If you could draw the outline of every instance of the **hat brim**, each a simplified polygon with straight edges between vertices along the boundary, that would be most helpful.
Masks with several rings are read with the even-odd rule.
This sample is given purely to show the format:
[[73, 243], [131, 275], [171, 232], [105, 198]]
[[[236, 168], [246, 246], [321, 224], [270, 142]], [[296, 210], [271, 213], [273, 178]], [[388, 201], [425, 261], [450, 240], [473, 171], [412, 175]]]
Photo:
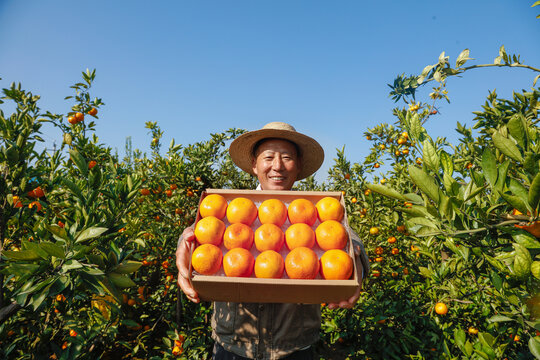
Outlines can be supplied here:
[[296, 180], [301, 180], [315, 173], [320, 167], [324, 160], [324, 151], [320, 144], [312, 138], [299, 132], [280, 129], [261, 129], [242, 134], [232, 142], [229, 148], [229, 152], [232, 159], [235, 164], [244, 171], [255, 176], [253, 170], [254, 156], [253, 151], [254, 147], [260, 140], [274, 138], [287, 140], [297, 145], [300, 152], [302, 168]]

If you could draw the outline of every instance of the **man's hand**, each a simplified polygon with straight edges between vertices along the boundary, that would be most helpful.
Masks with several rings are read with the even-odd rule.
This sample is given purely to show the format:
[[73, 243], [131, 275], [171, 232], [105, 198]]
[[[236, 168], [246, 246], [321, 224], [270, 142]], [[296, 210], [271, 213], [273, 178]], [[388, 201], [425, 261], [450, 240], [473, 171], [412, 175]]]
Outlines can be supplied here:
[[198, 294], [193, 287], [189, 279], [190, 275], [189, 268], [190, 258], [190, 250], [192, 243], [195, 239], [193, 228], [189, 227], [183, 231], [182, 237], [182, 241], [179, 242], [176, 253], [176, 265], [178, 269], [178, 283], [184, 293], [189, 300], [196, 303], [200, 302]]
[[357, 245], [354, 245], [355, 258], [357, 273], [357, 277], [359, 281], [359, 285], [355, 293], [352, 297], [347, 300], [341, 301], [338, 303], [329, 303], [328, 306], [329, 309], [344, 308], [353, 308], [359, 297], [362, 287], [363, 269], [360, 257], [361, 248]]

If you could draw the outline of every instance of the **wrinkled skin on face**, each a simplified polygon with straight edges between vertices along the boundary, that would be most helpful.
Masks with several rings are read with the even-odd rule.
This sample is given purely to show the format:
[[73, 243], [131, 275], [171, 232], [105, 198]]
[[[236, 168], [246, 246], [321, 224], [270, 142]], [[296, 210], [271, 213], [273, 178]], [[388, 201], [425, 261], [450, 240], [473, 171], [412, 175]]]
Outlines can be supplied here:
[[301, 168], [301, 161], [295, 145], [289, 141], [278, 139], [268, 139], [259, 144], [255, 152], [255, 158], [253, 162], [253, 171], [257, 176], [263, 190], [290, 190], [296, 180]]

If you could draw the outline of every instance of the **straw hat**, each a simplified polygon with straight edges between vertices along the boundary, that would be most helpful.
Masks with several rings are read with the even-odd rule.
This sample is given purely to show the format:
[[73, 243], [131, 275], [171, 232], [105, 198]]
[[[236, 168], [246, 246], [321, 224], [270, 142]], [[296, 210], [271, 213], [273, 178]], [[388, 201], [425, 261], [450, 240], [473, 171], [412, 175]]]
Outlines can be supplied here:
[[229, 147], [229, 153], [234, 163], [243, 170], [248, 173], [255, 175], [252, 168], [254, 157], [253, 151], [256, 144], [261, 140], [269, 138], [274, 138], [287, 140], [295, 144], [299, 150], [302, 161], [302, 168], [298, 176], [297, 180], [303, 179], [311, 175], [320, 168], [324, 159], [324, 151], [319, 143], [312, 138], [296, 131], [294, 127], [289, 124], [282, 122], [272, 122], [263, 126], [262, 129], [249, 132], [243, 134], [234, 140]]

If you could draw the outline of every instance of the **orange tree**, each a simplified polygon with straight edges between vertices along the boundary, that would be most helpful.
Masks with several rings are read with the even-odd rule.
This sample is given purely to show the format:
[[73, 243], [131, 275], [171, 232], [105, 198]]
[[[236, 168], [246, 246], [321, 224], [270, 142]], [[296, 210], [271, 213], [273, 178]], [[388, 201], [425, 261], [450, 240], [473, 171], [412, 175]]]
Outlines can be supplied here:
[[[397, 77], [391, 95], [408, 103], [408, 107], [394, 110], [398, 121], [392, 126], [383, 124], [367, 131], [366, 135], [375, 145], [362, 166], [365, 173], [385, 163], [390, 168], [381, 180], [373, 175], [373, 181], [365, 184], [363, 194], [355, 190], [347, 209], [361, 214], [350, 219], [351, 225], [365, 238], [372, 269], [368, 286], [356, 309], [324, 312], [323, 332], [329, 344], [341, 344], [352, 357], [361, 354], [377, 358], [455, 358], [460, 356], [487, 359], [540, 357], [538, 312], [538, 248], [538, 206], [540, 195], [538, 140], [539, 90], [535, 89], [514, 94], [513, 99], [500, 99], [494, 92], [490, 94], [482, 110], [477, 112], [473, 129], [458, 123], [457, 130], [461, 136], [459, 145], [452, 145], [444, 138], [432, 139], [422, 125], [437, 113], [436, 102], [448, 97], [445, 87], [448, 77], [481, 67], [496, 66], [520, 67], [539, 72], [536, 68], [520, 63], [519, 56], [507, 54], [502, 46], [494, 64], [465, 66], [469, 54], [467, 50], [461, 53], [453, 68], [443, 52], [437, 64], [426, 67], [420, 76]], [[415, 102], [416, 88], [432, 81], [438, 82], [430, 95], [430, 103]], [[345, 168], [345, 175], [355, 173]], [[344, 188], [355, 189], [355, 184]]]
[[[132, 260], [132, 251], [126, 244], [130, 241], [120, 231], [123, 217], [133, 206], [141, 180], [129, 175], [120, 178], [110, 149], [97, 143], [98, 139], [89, 137], [94, 129], [98, 108], [103, 105], [100, 99], [90, 99], [89, 91], [96, 72], [86, 71], [83, 75], [83, 81], [73, 86], [75, 103], [66, 117], [41, 111], [37, 105], [39, 98], [15, 85], [3, 90], [2, 101], [13, 101], [16, 110], [9, 117], [0, 112], [1, 152], [0, 202], [1, 206], [0, 240], [2, 247], [0, 267], [2, 279], [0, 318], [1, 350], [4, 358], [31, 358], [35, 356], [49, 356], [67, 358], [84, 357], [95, 358], [100, 356], [118, 331], [120, 316], [119, 306], [122, 289], [133, 284], [128, 275], [137, 270], [141, 263]], [[50, 122], [64, 133], [61, 149], [38, 153], [35, 148], [41, 140], [39, 132], [43, 122]]]

